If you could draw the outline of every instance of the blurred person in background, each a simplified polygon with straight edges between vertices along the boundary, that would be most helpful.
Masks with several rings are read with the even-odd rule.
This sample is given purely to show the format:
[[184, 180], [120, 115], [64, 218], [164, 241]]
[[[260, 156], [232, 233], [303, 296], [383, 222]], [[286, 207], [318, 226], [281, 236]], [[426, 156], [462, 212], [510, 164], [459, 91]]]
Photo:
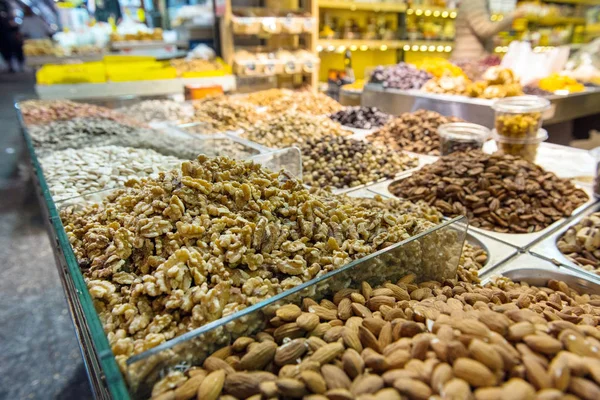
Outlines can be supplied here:
[[21, 34], [24, 39], [45, 39], [50, 37], [52, 33], [50, 26], [38, 15], [34, 13], [30, 7], [26, 6], [24, 9], [24, 14], [22, 23], [20, 29]]
[[23, 48], [22, 50], [23, 41], [19, 31], [19, 27], [15, 20], [13, 10], [10, 4], [7, 0], [0, 0], [0, 53], [8, 67], [8, 72], [15, 72], [13, 61], [14, 58], [17, 64], [17, 69], [22, 69], [24, 61]]
[[494, 35], [511, 27], [514, 19], [524, 17], [524, 10], [518, 9], [507, 15], [505, 15], [501, 21], [495, 22], [491, 21], [488, 0], [462, 0], [458, 10], [455, 26], [456, 32], [454, 49], [451, 57], [456, 60], [465, 60], [480, 59], [493, 53], [493, 40]]

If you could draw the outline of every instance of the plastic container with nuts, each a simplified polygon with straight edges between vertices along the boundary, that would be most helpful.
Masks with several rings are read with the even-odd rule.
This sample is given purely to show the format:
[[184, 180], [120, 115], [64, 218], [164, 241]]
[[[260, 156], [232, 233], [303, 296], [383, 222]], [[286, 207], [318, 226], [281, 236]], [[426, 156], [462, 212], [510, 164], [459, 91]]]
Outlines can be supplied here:
[[550, 103], [547, 99], [536, 96], [520, 96], [501, 99], [496, 101], [492, 106], [495, 112], [495, 129], [498, 134], [507, 138], [520, 139], [537, 137], [540, 127], [541, 129], [543, 112], [550, 107]]
[[596, 174], [594, 180], [594, 184], [593, 188], [594, 194], [596, 198], [600, 198], [600, 147], [597, 147], [591, 150], [590, 149], [590, 154], [594, 157], [596, 164]]
[[545, 141], [548, 137], [547, 131], [543, 129], [539, 129], [537, 135], [533, 137], [519, 138], [512, 138], [501, 135], [495, 130], [492, 131], [492, 136], [496, 143], [498, 148], [498, 152], [502, 154], [508, 154], [520, 157], [530, 162], [534, 162], [536, 157], [538, 148], [541, 142]]
[[440, 137], [440, 148], [442, 156], [460, 151], [481, 150], [483, 145], [490, 135], [490, 130], [483, 126], [471, 123], [456, 122], [442, 125], [438, 127], [438, 133]]

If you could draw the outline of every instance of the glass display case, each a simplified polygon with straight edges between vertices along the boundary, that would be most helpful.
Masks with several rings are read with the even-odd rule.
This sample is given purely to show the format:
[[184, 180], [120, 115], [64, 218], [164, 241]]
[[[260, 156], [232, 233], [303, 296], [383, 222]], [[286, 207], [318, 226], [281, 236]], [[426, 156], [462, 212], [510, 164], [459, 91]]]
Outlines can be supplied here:
[[[166, 371], [199, 363], [212, 351], [230, 342], [240, 336], [255, 333], [280, 304], [293, 302], [297, 304], [304, 296], [318, 299], [354, 283], [365, 281], [375, 284], [396, 279], [408, 273], [415, 273], [419, 280], [443, 279], [455, 276], [466, 234], [466, 219], [462, 217], [447, 221], [424, 232], [295, 287], [254, 305], [193, 330], [128, 359], [124, 370], [119, 368], [94, 307], [93, 302], [61, 221], [59, 211], [62, 207], [99, 201], [111, 191], [88, 193], [84, 196], [63, 201], [55, 202], [52, 197], [36, 149], [20, 114], [17, 103], [16, 108], [30, 156], [36, 189], [44, 214], [57, 264], [59, 275], [63, 284], [93, 392], [96, 398], [130, 399], [147, 398], [153, 385]], [[260, 152], [247, 158], [273, 169], [286, 169], [292, 176], [301, 177], [300, 151], [294, 147], [277, 151]], [[245, 144], [234, 137], [225, 135], [201, 140], [193, 137], [189, 143], [207, 151], [224, 148], [218, 142]]]

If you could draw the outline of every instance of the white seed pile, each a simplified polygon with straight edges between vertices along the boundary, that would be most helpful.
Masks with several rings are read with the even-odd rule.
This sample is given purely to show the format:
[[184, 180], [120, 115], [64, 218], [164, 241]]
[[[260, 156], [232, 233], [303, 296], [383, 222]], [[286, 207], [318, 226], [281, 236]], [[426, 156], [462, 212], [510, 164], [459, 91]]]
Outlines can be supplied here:
[[148, 176], [155, 177], [159, 172], [177, 168], [183, 160], [174, 157], [161, 154], [153, 150], [114, 146], [103, 146], [78, 149], [69, 149], [53, 152], [40, 159], [41, 164], [51, 193], [55, 201], [113, 188], [122, 187], [127, 180]]
[[179, 122], [187, 120], [193, 117], [194, 111], [192, 104], [178, 102], [171, 100], [147, 100], [130, 106], [121, 108], [116, 110], [126, 115], [142, 122], [147, 122], [168, 121]]

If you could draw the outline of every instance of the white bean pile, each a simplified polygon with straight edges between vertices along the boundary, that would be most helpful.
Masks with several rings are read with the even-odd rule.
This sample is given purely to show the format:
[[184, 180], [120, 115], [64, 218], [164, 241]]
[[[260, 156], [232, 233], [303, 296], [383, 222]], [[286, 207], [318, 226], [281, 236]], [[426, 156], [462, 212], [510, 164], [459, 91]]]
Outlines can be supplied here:
[[155, 177], [159, 172], [177, 168], [183, 160], [175, 157], [162, 155], [154, 150], [115, 146], [104, 146], [76, 149], [68, 149], [54, 152], [43, 157], [40, 160], [50, 191], [55, 201], [74, 197], [107, 189], [121, 187], [130, 179], [150, 176]]

